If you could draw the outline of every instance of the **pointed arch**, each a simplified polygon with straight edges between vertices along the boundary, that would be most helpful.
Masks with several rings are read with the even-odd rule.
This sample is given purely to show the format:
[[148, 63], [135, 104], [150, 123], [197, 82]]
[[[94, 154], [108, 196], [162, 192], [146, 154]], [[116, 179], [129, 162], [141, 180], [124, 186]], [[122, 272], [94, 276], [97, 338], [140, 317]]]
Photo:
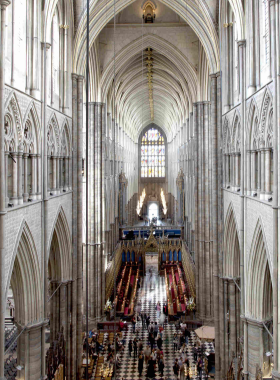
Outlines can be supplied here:
[[23, 136], [22, 125], [22, 117], [20, 109], [17, 98], [15, 92], [12, 92], [8, 98], [7, 99], [5, 105], [5, 114], [9, 113], [12, 118], [12, 122], [13, 136], [16, 146], [16, 150], [18, 146], [18, 145], [22, 143]]
[[59, 125], [57, 119], [56, 114], [53, 112], [48, 122], [48, 131], [47, 136], [48, 142], [48, 149], [50, 154], [54, 155], [58, 154], [60, 147], [60, 138]]
[[238, 142], [240, 146], [240, 143], [241, 136], [240, 133], [241, 132], [240, 125], [240, 121], [241, 119], [240, 114], [238, 110], [236, 110], [233, 118], [232, 131], [232, 136], [231, 147], [233, 152], [237, 152], [238, 150], [237, 151]]
[[265, 144], [265, 140], [267, 125], [268, 124], [267, 122], [270, 109], [272, 106], [272, 95], [268, 88], [267, 87], [263, 98], [263, 100], [260, 115], [260, 119], [259, 132], [262, 146], [263, 148]]
[[[67, 119], [65, 117], [64, 123], [63, 121], [63, 126], [61, 130], [60, 139], [61, 154], [65, 156], [67, 156], [71, 155], [71, 150], [72, 146], [71, 141], [71, 134], [69, 124]], [[62, 151], [64, 147], [65, 151], [63, 153]], [[64, 140], [65, 138], [65, 142]]]
[[229, 206], [226, 217], [224, 235], [224, 266], [223, 270], [224, 276], [229, 277], [239, 277], [240, 273], [240, 243], [236, 219], [232, 203]]
[[253, 140], [254, 130], [254, 121], [259, 119], [259, 110], [256, 102], [254, 97], [253, 97], [250, 103], [247, 120], [246, 126], [246, 143], [247, 149], [252, 149]]
[[272, 302], [273, 296], [272, 291], [272, 287], [270, 262], [268, 258], [268, 251], [261, 219], [259, 219], [256, 226], [251, 248], [247, 271], [248, 271], [248, 281], [247, 304], [247, 310], [250, 317], [260, 320], [266, 320], [272, 316], [273, 309]]
[[49, 246], [48, 253], [49, 251], [48, 260], [49, 278], [53, 280], [60, 281], [64, 281], [72, 279], [72, 251], [71, 236], [68, 224], [65, 213], [62, 207], [60, 207], [57, 213], [53, 226], [51, 234], [51, 238], [49, 242]]
[[34, 129], [34, 133], [36, 144], [36, 148], [38, 153], [40, 151], [41, 131], [41, 125], [40, 121], [35, 105], [34, 101], [31, 101], [29, 105], [23, 118], [23, 129], [28, 119], [29, 120], [30, 120]]
[[33, 237], [28, 225], [25, 220], [23, 220], [18, 234], [17, 242], [15, 247], [8, 277], [6, 292], [6, 299], [9, 286], [10, 283], [11, 285], [15, 302], [15, 318], [16, 322], [24, 326], [29, 323], [37, 321], [41, 318], [41, 287], [39, 261]]

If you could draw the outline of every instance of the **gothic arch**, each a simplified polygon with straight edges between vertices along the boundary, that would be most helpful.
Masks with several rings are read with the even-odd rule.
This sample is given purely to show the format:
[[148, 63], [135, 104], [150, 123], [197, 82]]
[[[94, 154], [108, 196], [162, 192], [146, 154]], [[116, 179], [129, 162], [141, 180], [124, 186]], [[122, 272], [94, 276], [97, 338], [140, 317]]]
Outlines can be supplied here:
[[273, 298], [272, 291], [272, 280], [270, 264], [268, 257], [268, 251], [263, 228], [260, 218], [257, 223], [251, 247], [249, 261], [247, 270], [248, 274], [247, 280], [248, 284], [247, 301], [247, 311], [250, 317], [260, 320], [264, 320], [271, 318], [273, 307], [272, 302]]
[[39, 152], [41, 147], [40, 148], [41, 136], [41, 124], [38, 115], [35, 105], [34, 101], [31, 101], [29, 105], [23, 119], [23, 129], [27, 120], [30, 120], [35, 130], [36, 142], [37, 152]]
[[56, 281], [66, 281], [72, 279], [72, 255], [71, 236], [65, 213], [62, 207], [60, 207], [57, 214], [55, 221], [54, 221], [50, 239], [48, 253], [49, 251], [48, 260], [48, 272], [49, 279]]
[[54, 155], [58, 154], [60, 147], [60, 136], [59, 125], [55, 114], [54, 111], [49, 119], [48, 124], [47, 142], [48, 144], [48, 154], [53, 155]]
[[253, 140], [254, 126], [254, 121], [259, 119], [259, 112], [257, 104], [254, 97], [253, 97], [250, 103], [249, 109], [248, 112], [246, 127], [246, 143], [247, 149], [252, 149]]
[[[7, 283], [11, 285], [15, 302], [15, 321], [23, 326], [29, 323], [33, 323], [41, 318], [41, 287], [39, 263], [35, 244], [30, 230], [26, 222], [23, 220], [18, 236], [17, 242], [14, 251]], [[6, 289], [6, 297], [7, 297], [8, 285]]]
[[13, 91], [6, 101], [5, 106], [5, 114], [9, 114], [12, 122], [11, 126], [13, 135], [13, 138], [15, 146], [15, 150], [16, 152], [19, 145], [20, 144], [21, 144], [23, 138], [22, 123], [22, 118], [21, 114], [20, 109], [16, 95]]
[[67, 119], [64, 120], [63, 126], [61, 130], [60, 137], [60, 153], [64, 156], [70, 156], [71, 154], [71, 135], [69, 125]]
[[240, 244], [238, 231], [237, 226], [236, 218], [232, 204], [230, 204], [227, 212], [225, 224], [224, 235], [224, 266], [223, 271], [224, 276], [229, 277], [239, 277], [240, 273]]

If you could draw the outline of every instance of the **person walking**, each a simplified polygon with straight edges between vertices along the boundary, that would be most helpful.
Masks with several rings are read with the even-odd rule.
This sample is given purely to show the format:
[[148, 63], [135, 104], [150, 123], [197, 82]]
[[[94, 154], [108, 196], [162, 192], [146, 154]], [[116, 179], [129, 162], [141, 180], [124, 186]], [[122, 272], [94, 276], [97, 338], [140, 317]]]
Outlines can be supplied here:
[[137, 341], [135, 337], [133, 342], [134, 356], [134, 360], [137, 356]]
[[173, 337], [173, 350], [176, 351], [178, 350], [178, 338], [176, 332]]
[[156, 306], [157, 316], [158, 321], [160, 317], [161, 306], [159, 300]]
[[159, 349], [161, 349], [163, 341], [162, 340], [161, 336], [159, 335], [158, 339], [157, 340], [157, 345]]
[[157, 338], [158, 330], [158, 326], [157, 322], [155, 322], [154, 329], [154, 338], [156, 339]]
[[197, 372], [199, 376], [200, 379], [202, 379], [202, 372], [203, 362], [201, 357], [200, 356], [197, 362]]
[[141, 378], [142, 374], [144, 361], [144, 356], [141, 350], [138, 361], [138, 369], [139, 375]]
[[149, 346], [146, 346], [145, 350], [144, 351], [145, 360], [145, 364], [147, 364], [151, 353], [151, 350]]
[[129, 342], [129, 354], [131, 358], [131, 354], [133, 350], [133, 344], [131, 339]]
[[197, 359], [197, 348], [195, 345], [193, 349], [194, 360], [196, 363]]
[[147, 329], [149, 332], [150, 318], [147, 314], [146, 319], [146, 323]]
[[135, 315], [134, 315], [131, 321], [132, 323], [133, 329], [133, 333], [135, 333], [136, 320]]
[[164, 365], [163, 355], [161, 355], [159, 362], [159, 368], [160, 376], [163, 377]]
[[173, 366], [173, 370], [175, 378], [176, 379], [178, 379], [179, 370], [180, 368], [179, 369], [178, 359], [176, 359], [174, 364]]

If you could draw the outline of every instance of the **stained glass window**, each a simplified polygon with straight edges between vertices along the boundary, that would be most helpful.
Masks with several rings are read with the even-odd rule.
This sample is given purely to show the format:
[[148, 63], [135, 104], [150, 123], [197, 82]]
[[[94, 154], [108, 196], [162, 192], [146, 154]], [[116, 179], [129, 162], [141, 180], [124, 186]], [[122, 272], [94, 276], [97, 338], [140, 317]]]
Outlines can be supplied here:
[[165, 142], [163, 137], [157, 129], [151, 128], [146, 132], [142, 138], [141, 147], [141, 177], [165, 177]]

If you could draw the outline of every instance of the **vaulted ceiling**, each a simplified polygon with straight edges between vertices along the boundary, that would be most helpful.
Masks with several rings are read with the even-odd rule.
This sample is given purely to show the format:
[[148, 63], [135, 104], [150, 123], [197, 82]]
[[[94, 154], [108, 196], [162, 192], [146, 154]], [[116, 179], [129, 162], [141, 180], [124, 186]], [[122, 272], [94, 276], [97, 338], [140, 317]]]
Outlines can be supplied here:
[[[101, 0], [97, 2], [92, 2], [90, 8], [90, 57], [91, 101], [101, 101], [107, 103], [108, 111], [114, 114], [113, 107], [115, 99], [115, 115], [116, 121], [136, 142], [142, 129], [152, 122], [163, 128], [169, 140], [187, 119], [192, 109], [192, 103], [201, 100], [201, 83], [210, 72], [216, 72], [219, 68], [217, 33], [215, 28], [214, 1], [212, 1], [212, 11], [204, 0], [194, 1], [167, 0], [159, 2], [158, 0], [152, 1], [156, 16], [153, 24], [145, 24], [142, 19], [144, 2], [139, 0], [133, 2], [126, 0]], [[74, 65], [77, 72], [84, 73], [86, 52], [86, 14], [83, 13], [77, 30], [74, 49]], [[146, 61], [150, 53], [150, 64]], [[115, 26], [112, 18], [115, 14]]]

